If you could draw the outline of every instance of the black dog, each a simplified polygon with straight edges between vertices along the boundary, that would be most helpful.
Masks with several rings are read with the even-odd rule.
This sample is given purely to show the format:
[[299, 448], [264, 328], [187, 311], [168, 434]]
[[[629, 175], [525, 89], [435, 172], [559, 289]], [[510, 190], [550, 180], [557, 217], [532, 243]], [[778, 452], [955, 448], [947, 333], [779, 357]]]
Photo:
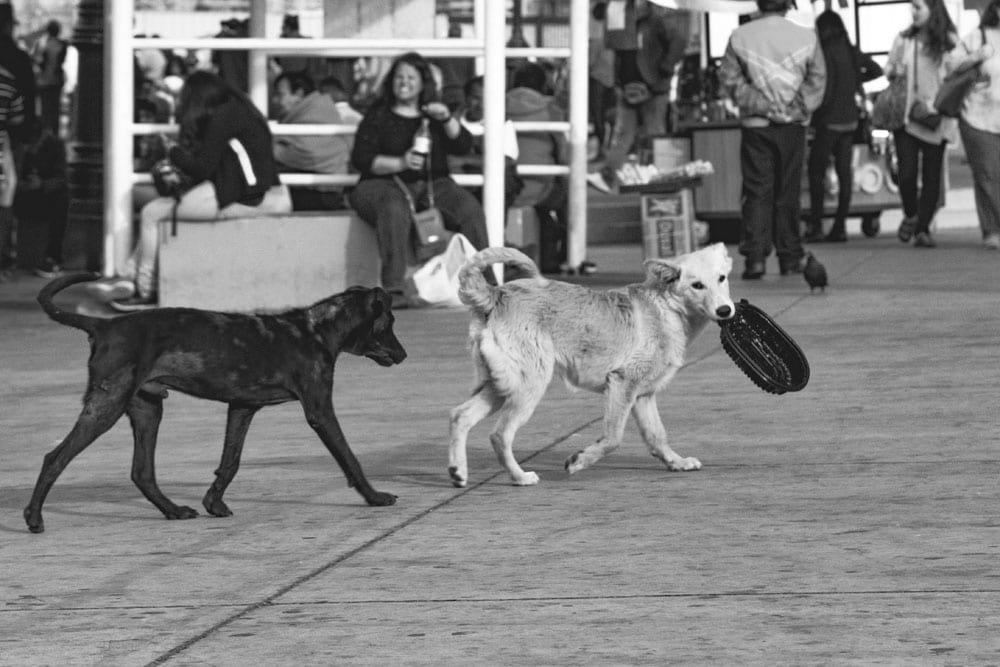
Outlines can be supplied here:
[[169, 519], [189, 519], [198, 515], [195, 509], [174, 504], [160, 490], [155, 480], [154, 456], [163, 403], [168, 387], [196, 397], [229, 403], [223, 455], [215, 479], [203, 499], [204, 508], [213, 516], [231, 516], [222, 496], [238, 470], [242, 448], [252, 417], [261, 407], [299, 400], [309, 423], [343, 469], [349, 484], [357, 489], [370, 506], [393, 505], [397, 496], [373, 490], [345, 439], [332, 406], [332, 386], [336, 359], [342, 351], [369, 358], [384, 367], [402, 362], [407, 355], [394, 333], [390, 297], [384, 290], [355, 287], [305, 308], [274, 315], [229, 314], [185, 308], [164, 308], [105, 319], [59, 310], [51, 298], [66, 286], [96, 279], [96, 274], [74, 274], [54, 280], [41, 290], [37, 300], [54, 321], [87, 331], [91, 343], [89, 375], [82, 413], [66, 439], [46, 456], [32, 496], [23, 514], [30, 532], [44, 531], [41, 509], [49, 489], [71, 460], [127, 413], [135, 435], [131, 478], [143, 494]]

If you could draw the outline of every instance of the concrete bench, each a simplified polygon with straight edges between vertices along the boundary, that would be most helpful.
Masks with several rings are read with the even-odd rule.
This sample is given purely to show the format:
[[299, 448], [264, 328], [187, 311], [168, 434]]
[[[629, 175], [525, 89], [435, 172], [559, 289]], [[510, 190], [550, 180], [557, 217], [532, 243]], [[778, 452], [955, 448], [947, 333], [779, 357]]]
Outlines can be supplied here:
[[380, 262], [375, 232], [351, 211], [325, 211], [321, 212], [295, 212], [279, 216], [229, 219], [208, 222], [178, 221], [176, 236], [171, 236], [170, 222], [162, 224], [159, 257], [159, 301], [162, 306], [181, 306], [224, 311], [276, 311], [305, 306], [354, 285], [373, 286], [380, 284]]

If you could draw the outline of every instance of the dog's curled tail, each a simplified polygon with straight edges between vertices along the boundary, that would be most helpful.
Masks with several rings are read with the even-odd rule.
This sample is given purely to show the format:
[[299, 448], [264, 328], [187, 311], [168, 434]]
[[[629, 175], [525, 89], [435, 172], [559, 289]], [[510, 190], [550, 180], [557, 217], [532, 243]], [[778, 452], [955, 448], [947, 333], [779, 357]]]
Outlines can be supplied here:
[[518, 278], [531, 278], [542, 280], [540, 272], [534, 262], [522, 252], [513, 248], [497, 247], [490, 247], [479, 252], [469, 259], [459, 273], [459, 297], [462, 302], [475, 312], [482, 314], [490, 313], [495, 307], [500, 293], [497, 287], [487, 282], [484, 271], [489, 265], [500, 264], [516, 268], [519, 273]]
[[97, 318], [81, 314], [61, 310], [52, 302], [55, 294], [69, 286], [78, 283], [92, 281], [100, 278], [100, 274], [94, 273], [74, 273], [54, 279], [41, 289], [37, 297], [38, 302], [49, 317], [55, 321], [90, 333], [94, 330]]

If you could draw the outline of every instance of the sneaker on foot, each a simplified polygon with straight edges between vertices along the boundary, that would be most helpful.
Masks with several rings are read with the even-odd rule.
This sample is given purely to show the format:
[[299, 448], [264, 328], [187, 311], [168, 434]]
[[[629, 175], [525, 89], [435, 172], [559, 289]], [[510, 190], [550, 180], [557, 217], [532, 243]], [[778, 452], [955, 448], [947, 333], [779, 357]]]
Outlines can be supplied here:
[[138, 295], [126, 298], [112, 300], [108, 302], [111, 308], [120, 312], [132, 312], [155, 309], [158, 305], [156, 296], [143, 297]]
[[592, 172], [587, 175], [586, 179], [589, 184], [605, 194], [610, 194], [612, 191], [612, 187], [605, 179], [601, 172]]
[[986, 249], [993, 250], [1000, 250], [1000, 233], [992, 233], [985, 236], [983, 244]]
[[34, 274], [39, 277], [48, 279], [52, 279], [62, 275], [62, 269], [59, 264], [55, 262], [52, 258], [46, 258], [39, 266], [34, 269]]

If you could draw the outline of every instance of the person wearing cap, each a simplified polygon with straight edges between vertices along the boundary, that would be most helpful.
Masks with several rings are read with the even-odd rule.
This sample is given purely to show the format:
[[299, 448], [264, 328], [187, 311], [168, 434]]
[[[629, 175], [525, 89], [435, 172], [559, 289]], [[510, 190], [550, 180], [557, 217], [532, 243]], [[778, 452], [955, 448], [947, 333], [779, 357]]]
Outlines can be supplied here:
[[826, 65], [816, 32], [785, 18], [791, 0], [757, 0], [760, 16], [734, 30], [730, 37], [719, 71], [720, 83], [739, 108], [741, 126], [742, 226], [739, 250], [746, 262], [743, 279], [756, 280], [764, 276], [766, 259], [773, 249], [777, 255], [781, 275], [801, 273], [804, 253], [800, 233], [800, 198], [805, 150], [806, 128], [813, 112], [823, 101], [826, 85]]

